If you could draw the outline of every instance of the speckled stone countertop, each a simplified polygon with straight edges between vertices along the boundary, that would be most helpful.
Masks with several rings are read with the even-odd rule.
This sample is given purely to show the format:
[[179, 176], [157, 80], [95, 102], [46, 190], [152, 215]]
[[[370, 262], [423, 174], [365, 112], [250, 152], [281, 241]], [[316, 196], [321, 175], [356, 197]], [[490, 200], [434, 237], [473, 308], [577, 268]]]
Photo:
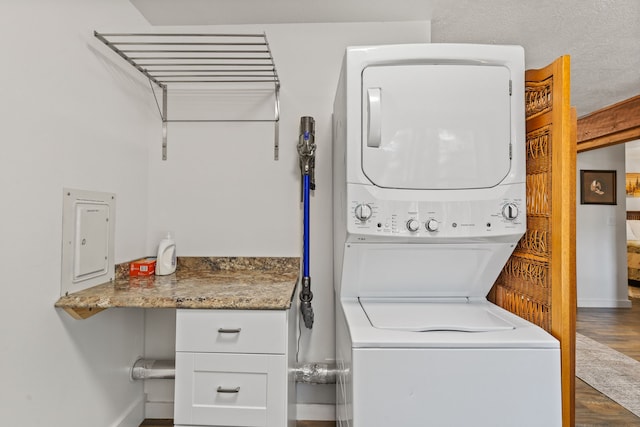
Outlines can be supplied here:
[[61, 297], [55, 304], [77, 318], [86, 318], [104, 309], [115, 307], [161, 308], [239, 309], [260, 310], [284, 310], [290, 307], [298, 279], [300, 258], [256, 257], [178, 257], [176, 273], [166, 276], [128, 277], [129, 263], [119, 264], [116, 269], [115, 281], [99, 285]]

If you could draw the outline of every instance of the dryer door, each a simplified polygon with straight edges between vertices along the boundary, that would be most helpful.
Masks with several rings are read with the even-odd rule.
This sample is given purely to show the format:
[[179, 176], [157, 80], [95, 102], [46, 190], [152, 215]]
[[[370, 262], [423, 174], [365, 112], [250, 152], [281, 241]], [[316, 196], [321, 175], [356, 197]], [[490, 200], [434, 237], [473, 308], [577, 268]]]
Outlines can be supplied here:
[[510, 171], [511, 114], [510, 71], [504, 66], [457, 64], [405, 64], [398, 65], [370, 66], [364, 69], [362, 76], [362, 170], [374, 185], [386, 188], [419, 189], [461, 189], [486, 188], [498, 185]]

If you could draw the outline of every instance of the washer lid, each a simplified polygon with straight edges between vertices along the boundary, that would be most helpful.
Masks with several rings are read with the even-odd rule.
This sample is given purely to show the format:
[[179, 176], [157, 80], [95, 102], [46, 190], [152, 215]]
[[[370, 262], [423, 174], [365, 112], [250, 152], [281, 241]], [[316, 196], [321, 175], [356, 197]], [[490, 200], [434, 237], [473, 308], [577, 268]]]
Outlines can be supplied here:
[[513, 324], [501, 318], [487, 309], [485, 304], [478, 304], [457, 301], [415, 302], [408, 300], [382, 300], [360, 299], [360, 304], [373, 327], [382, 329], [417, 332], [444, 331], [475, 332], [484, 332], [510, 330], [517, 328]]

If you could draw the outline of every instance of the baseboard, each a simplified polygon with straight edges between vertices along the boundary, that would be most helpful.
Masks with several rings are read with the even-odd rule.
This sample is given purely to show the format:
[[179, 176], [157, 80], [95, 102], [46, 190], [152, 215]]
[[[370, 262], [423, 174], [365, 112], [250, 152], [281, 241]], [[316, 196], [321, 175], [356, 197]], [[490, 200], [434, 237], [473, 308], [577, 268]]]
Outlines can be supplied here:
[[630, 300], [620, 300], [598, 299], [578, 299], [577, 304], [578, 308], [630, 308], [632, 304]]
[[144, 413], [145, 407], [144, 402], [144, 398], [141, 396], [133, 402], [131, 404], [123, 413], [118, 419], [111, 424], [112, 427], [139, 427], [140, 423], [145, 419]]
[[322, 421], [335, 421], [335, 405], [331, 404], [296, 404], [296, 416], [297, 420]]

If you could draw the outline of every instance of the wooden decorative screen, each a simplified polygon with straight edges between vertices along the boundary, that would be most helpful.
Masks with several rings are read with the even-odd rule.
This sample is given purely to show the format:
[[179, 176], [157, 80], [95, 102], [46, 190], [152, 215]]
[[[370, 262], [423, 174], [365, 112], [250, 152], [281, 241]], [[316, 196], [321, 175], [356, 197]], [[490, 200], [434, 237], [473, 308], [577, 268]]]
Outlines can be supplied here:
[[563, 56], [544, 69], [527, 71], [525, 78], [527, 174], [527, 230], [489, 293], [489, 299], [498, 305], [547, 330], [560, 341], [561, 351], [563, 415], [563, 426], [574, 426], [575, 354], [575, 318], [576, 302], [575, 279], [575, 233], [576, 117], [569, 104], [569, 56]]

